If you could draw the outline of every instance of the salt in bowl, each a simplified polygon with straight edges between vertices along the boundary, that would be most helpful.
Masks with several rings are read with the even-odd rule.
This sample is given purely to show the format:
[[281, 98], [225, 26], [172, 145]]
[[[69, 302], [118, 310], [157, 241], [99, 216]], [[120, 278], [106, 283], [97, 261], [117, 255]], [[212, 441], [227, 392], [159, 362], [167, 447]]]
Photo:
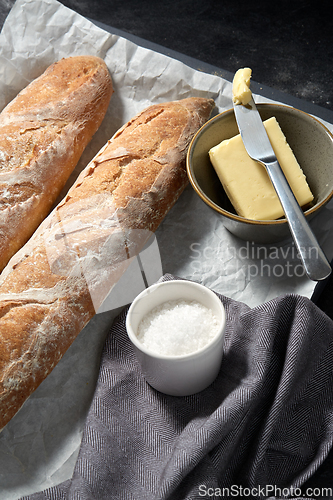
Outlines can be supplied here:
[[[146, 289], [135, 298], [128, 311], [126, 319], [126, 327], [129, 338], [132, 343], [146, 381], [154, 388], [162, 393], [174, 396], [187, 396], [201, 391], [210, 385], [216, 378], [220, 369], [222, 358], [225, 327], [225, 313], [223, 305], [217, 295], [205, 286], [191, 281], [181, 280], [174, 280], [155, 284]], [[139, 339], [138, 334], [143, 320], [149, 316], [154, 317], [160, 327], [149, 330], [150, 335], [161, 336], [157, 340], [160, 346], [158, 350], [155, 342], [150, 338], [150, 344]], [[214, 335], [210, 336], [210, 324], [205, 318], [210, 318], [209, 311], [214, 317]], [[203, 312], [205, 315], [201, 325], [194, 318], [190, 311], [197, 315]], [[155, 316], [156, 308], [163, 311], [164, 315]], [[207, 340], [198, 339], [199, 333], [201, 337], [207, 336]], [[182, 338], [182, 323], [186, 334]], [[193, 352], [192, 344], [196, 346]], [[174, 346], [176, 351], [171, 350]]]

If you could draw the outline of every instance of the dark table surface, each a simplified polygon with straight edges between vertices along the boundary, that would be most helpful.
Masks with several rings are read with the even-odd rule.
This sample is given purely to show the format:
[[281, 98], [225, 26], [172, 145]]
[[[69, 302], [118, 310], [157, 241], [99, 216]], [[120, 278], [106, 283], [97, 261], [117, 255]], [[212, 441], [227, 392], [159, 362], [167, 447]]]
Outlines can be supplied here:
[[[274, 1], [260, 0], [243, 2], [236, 0], [215, 1], [211, 0], [165, 0], [161, 2], [149, 0], [61, 0], [63, 4], [86, 17], [127, 33], [129, 37], [137, 37], [162, 47], [165, 52], [173, 55], [174, 51], [193, 60], [194, 65], [199, 62], [207, 64], [202, 68], [218, 72], [223, 76], [232, 75], [239, 67], [248, 66], [252, 68], [253, 80], [273, 91], [282, 100], [287, 103], [289, 96], [302, 100], [302, 108], [311, 111], [333, 123], [333, 25], [331, 13], [331, 1], [284, 0]], [[333, 452], [308, 484], [312, 486], [333, 488]], [[331, 277], [324, 285], [320, 284], [315, 292], [316, 303], [332, 318], [333, 285]], [[15, 0], [0, 0], [0, 25], [1, 27]]]
[[[233, 73], [242, 66], [250, 66], [253, 71], [253, 79], [276, 90], [284, 92], [333, 111], [333, 25], [329, 0], [281, 0], [277, 1], [257, 0], [240, 1], [236, 0], [166, 0], [162, 2], [150, 0], [62, 0], [61, 3], [87, 17], [194, 58]], [[1, 27], [15, 0], [0, 0], [0, 25]]]

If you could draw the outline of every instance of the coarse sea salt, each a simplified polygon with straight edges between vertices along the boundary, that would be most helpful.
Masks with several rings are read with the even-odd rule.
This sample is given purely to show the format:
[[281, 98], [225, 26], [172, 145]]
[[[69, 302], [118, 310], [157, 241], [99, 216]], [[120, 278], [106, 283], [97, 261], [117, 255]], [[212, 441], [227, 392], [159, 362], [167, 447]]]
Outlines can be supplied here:
[[150, 311], [141, 321], [138, 326], [137, 337], [140, 342], [150, 351], [161, 355], [174, 356], [186, 355], [195, 352], [199, 350], [207, 344], [217, 335], [219, 327], [217, 319], [211, 310], [200, 303], [196, 301], [178, 300], [172, 300], [163, 303]]

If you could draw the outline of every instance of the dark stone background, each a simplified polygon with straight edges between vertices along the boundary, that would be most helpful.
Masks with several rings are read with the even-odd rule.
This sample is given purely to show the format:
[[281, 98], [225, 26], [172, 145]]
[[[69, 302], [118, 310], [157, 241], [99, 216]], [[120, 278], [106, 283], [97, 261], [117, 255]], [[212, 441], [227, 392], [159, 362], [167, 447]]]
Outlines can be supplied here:
[[[317, 1], [311, 0], [250, 0], [246, 1], [232, 0], [165, 0], [161, 1], [145, 0], [61, 0], [61, 2], [84, 16], [101, 22], [234, 73], [239, 67], [248, 66], [253, 69], [253, 80], [329, 109], [333, 110], [333, 39], [332, 4], [330, 0]], [[0, 24], [1, 26], [15, 0], [0, 0]]]
[[[161, 1], [145, 0], [61, 0], [62, 3], [86, 17], [103, 23], [185, 55], [233, 73], [242, 66], [252, 67], [254, 81], [321, 107], [333, 112], [333, 37], [332, 4], [331, 0], [316, 1], [296, 0], [250, 0], [246, 1], [232, 0], [165, 0]], [[333, 488], [333, 452], [308, 484], [312, 486]], [[323, 294], [319, 293], [324, 286], [319, 285], [317, 303], [329, 316], [333, 318], [333, 278], [327, 281]], [[1, 27], [15, 0], [0, 0], [0, 25]]]

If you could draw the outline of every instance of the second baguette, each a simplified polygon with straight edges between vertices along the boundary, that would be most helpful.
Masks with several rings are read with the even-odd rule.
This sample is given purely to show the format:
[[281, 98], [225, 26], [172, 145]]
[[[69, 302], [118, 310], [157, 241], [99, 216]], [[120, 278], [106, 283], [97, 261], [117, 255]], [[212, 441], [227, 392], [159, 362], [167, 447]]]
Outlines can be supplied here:
[[214, 105], [213, 99], [189, 98], [178, 101], [151, 106], [138, 115], [121, 129], [82, 172], [66, 197], [43, 222], [28, 243], [12, 258], [0, 277], [0, 429], [4, 427], [28, 397], [48, 375], [78, 334], [92, 317], [126, 268], [131, 257], [139, 253], [152, 232], [156, 229], [188, 183], [185, 162], [188, 145], [194, 135], [209, 117]]

